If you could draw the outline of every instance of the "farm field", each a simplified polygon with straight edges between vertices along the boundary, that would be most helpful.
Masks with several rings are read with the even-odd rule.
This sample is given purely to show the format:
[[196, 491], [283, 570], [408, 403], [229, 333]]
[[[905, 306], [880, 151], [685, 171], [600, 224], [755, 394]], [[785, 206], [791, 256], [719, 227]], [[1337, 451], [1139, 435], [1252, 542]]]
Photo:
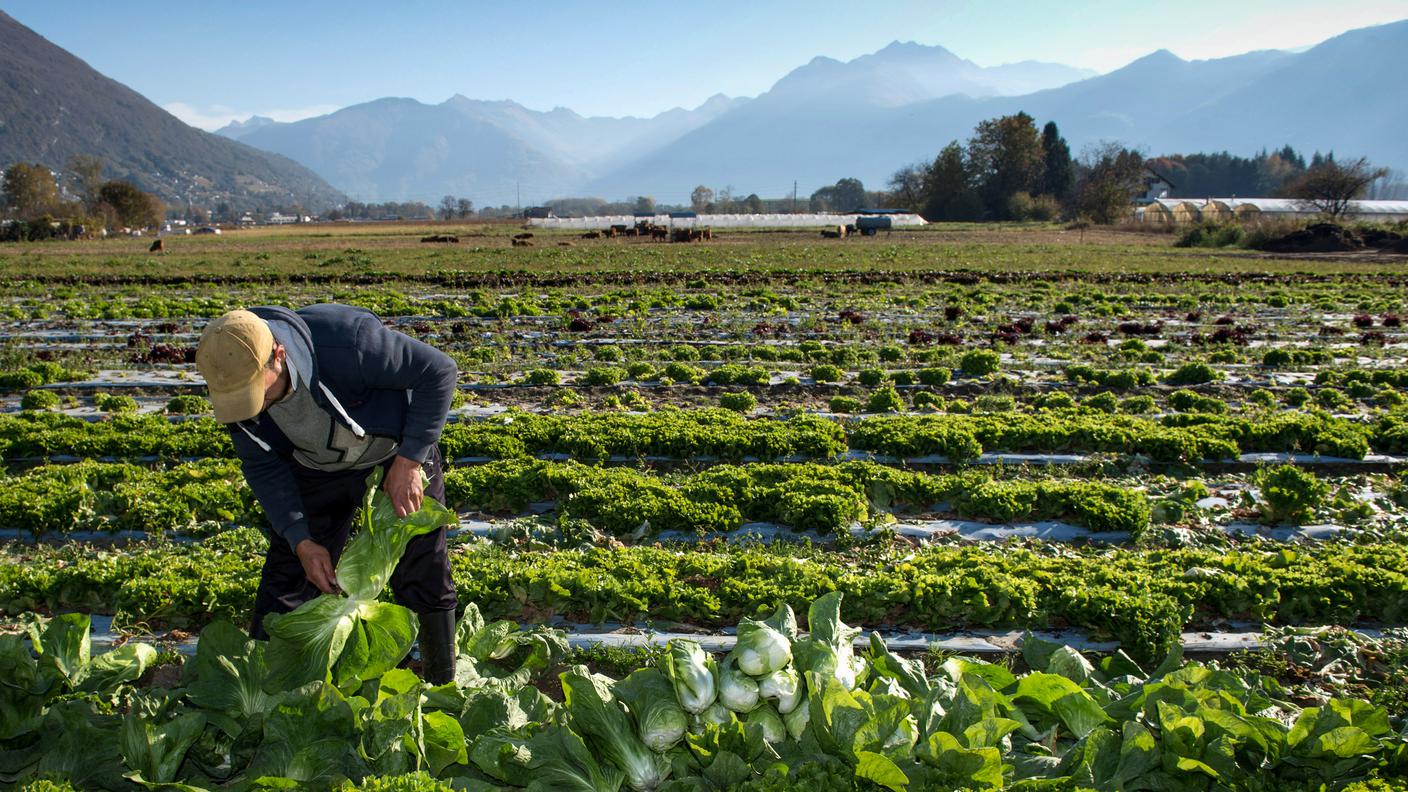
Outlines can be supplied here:
[[[534, 230], [533, 247], [510, 247], [517, 226], [372, 224], [230, 231], [219, 237], [167, 237], [167, 253], [148, 256], [142, 239], [0, 246], [0, 478], [0, 783], [48, 777], [92, 789], [402, 789], [378, 778], [422, 771], [419, 789], [763, 790], [1394, 789], [1408, 770], [1408, 257], [1351, 254], [1294, 257], [1173, 247], [1170, 235], [1042, 226], [946, 224], [863, 239], [825, 240], [805, 231], [729, 231], [704, 244], [662, 244]], [[266, 542], [262, 518], [191, 361], [204, 322], [238, 306], [323, 302], [358, 304], [457, 360], [461, 386], [440, 446], [449, 465], [444, 509], [462, 615], [459, 684], [429, 689], [401, 666], [414, 641], [414, 621], [369, 581], [314, 638], [247, 641], [246, 626]], [[392, 566], [416, 525], [390, 518], [358, 539]], [[423, 244], [419, 239], [454, 232], [458, 244]]]

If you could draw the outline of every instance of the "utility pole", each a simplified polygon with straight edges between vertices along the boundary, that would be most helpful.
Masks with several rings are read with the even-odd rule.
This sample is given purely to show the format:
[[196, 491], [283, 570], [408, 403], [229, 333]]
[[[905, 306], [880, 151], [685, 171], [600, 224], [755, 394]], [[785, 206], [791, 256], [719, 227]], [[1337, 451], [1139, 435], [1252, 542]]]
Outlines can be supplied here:
[[796, 214], [797, 188], [797, 182], [798, 181], [794, 180], [794, 188], [792, 196], [792, 213]]
[[520, 216], [522, 215], [521, 196], [521, 182], [516, 182], [516, 202], [517, 212]]

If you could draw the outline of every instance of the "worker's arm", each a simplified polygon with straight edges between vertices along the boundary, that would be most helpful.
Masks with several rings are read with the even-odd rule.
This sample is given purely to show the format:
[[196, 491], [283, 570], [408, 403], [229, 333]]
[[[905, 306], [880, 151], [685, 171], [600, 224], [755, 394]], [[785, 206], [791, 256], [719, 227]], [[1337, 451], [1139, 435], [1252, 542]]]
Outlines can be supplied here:
[[429, 345], [383, 326], [374, 316], [369, 315], [359, 324], [357, 347], [364, 385], [368, 388], [407, 391], [409, 399], [397, 455], [417, 464], [424, 462], [431, 448], [438, 443], [453, 399], [458, 377], [457, 366], [449, 356]]
[[311, 537], [299, 488], [287, 461], [278, 454], [263, 449], [242, 430], [235, 426], [230, 426], [231, 437], [246, 480], [265, 513], [271, 527], [270, 541], [285, 541], [299, 560], [309, 580], [323, 593], [334, 594], [339, 590], [329, 552]]

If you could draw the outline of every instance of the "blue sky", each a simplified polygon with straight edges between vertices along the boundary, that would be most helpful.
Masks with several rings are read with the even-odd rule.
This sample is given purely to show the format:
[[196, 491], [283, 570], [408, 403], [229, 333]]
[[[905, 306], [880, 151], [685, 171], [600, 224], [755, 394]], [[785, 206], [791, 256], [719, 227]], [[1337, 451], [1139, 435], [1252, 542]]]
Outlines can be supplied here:
[[413, 0], [355, 3], [320, 0], [169, 2], [150, 0], [0, 0], [0, 10], [194, 125], [211, 128], [258, 113], [289, 121], [384, 96], [406, 96], [436, 104], [457, 93], [478, 99], [512, 99], [539, 111], [562, 105], [587, 115], [650, 115], [677, 106], [696, 106], [714, 93], [756, 96], [789, 71], [820, 55], [846, 60], [880, 49], [895, 39], [941, 46], [984, 66], [1035, 58], [1107, 72], [1161, 47], [1192, 60], [1270, 48], [1301, 48], [1354, 28], [1408, 18], [1408, 0], [1363, 0], [1330, 4], [1320, 0], [1185, 0], [1178, 2], [1011, 0], [1000, 2], [896, 0], [873, 2], [730, 0], [708, 3], [621, 3], [542, 0], [534, 4]]

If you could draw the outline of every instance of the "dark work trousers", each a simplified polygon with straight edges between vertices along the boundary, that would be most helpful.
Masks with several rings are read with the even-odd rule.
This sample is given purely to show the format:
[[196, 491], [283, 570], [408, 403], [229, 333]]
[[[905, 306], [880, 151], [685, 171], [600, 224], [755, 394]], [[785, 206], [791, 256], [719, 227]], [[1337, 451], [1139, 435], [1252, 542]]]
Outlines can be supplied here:
[[[370, 469], [327, 472], [308, 468], [290, 460], [300, 490], [312, 540], [327, 548], [335, 567], [348, 539], [354, 518], [363, 501]], [[457, 609], [457, 598], [450, 572], [445, 527], [436, 531], [412, 538], [390, 579], [390, 585], [397, 602], [420, 615]], [[289, 612], [321, 593], [307, 578], [299, 559], [283, 538], [272, 534], [255, 599], [250, 636], [263, 640], [269, 637], [262, 627], [266, 614]], [[438, 447], [433, 446], [423, 466], [429, 480], [424, 495], [444, 502], [443, 465]]]

